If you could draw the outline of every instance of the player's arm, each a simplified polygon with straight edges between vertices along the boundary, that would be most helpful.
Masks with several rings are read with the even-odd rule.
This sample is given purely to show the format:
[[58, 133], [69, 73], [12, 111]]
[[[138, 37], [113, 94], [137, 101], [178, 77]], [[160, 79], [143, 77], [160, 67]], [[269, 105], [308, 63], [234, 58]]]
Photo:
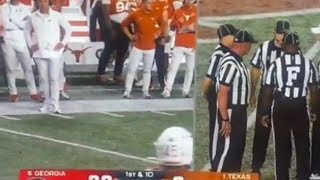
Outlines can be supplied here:
[[214, 53], [211, 58], [210, 66], [209, 67], [205, 78], [203, 82], [202, 89], [204, 98], [207, 99], [208, 99], [209, 91], [212, 84], [213, 83], [214, 83], [218, 66], [219, 62], [222, 57], [222, 55], [219, 55]]
[[32, 37], [32, 30], [33, 30], [32, 26], [32, 22], [31, 18], [28, 18], [25, 25], [24, 33], [28, 47], [31, 48], [32, 44], [33, 46]]
[[61, 14], [60, 19], [60, 26], [64, 31], [64, 36], [61, 42], [64, 46], [66, 45], [71, 38], [72, 34], [72, 29], [70, 24]]
[[169, 15], [168, 8], [166, 8], [162, 13], [162, 20], [160, 26], [162, 30], [161, 36], [163, 37], [167, 37], [169, 30], [169, 23], [168, 25], [169, 19]]
[[176, 30], [178, 27], [177, 12], [178, 11], [174, 12], [174, 14], [172, 16], [170, 24], [170, 27], [169, 27], [171, 31], [176, 31]]
[[33, 29], [31, 17], [29, 17], [26, 22], [25, 24], [24, 33], [28, 47], [29, 47], [30, 53], [32, 56], [32, 52], [33, 53], [38, 50], [38, 46], [35, 42], [34, 44], [32, 40], [32, 35]]
[[130, 27], [129, 29], [130, 25], [134, 22], [134, 14], [135, 13], [131, 14], [125, 19], [123, 21], [121, 24], [124, 34], [132, 41], [134, 41], [138, 38], [137, 35], [135, 35], [130, 32]]
[[262, 92], [262, 96], [265, 98], [262, 98], [261, 103], [261, 113], [259, 114], [258, 115], [261, 121], [261, 124], [266, 127], [270, 126], [268, 125], [270, 121], [271, 117], [270, 118], [271, 113], [271, 109], [273, 98], [274, 89], [277, 82], [275, 77], [276, 75], [275, 70], [276, 72], [276, 63], [272, 63], [272, 64], [268, 70], [267, 74], [266, 83], [264, 88]]
[[233, 82], [235, 77], [238, 72], [237, 68], [235, 64], [231, 62], [229, 62], [222, 65], [219, 71], [219, 83], [220, 83], [218, 92], [217, 96], [219, 111], [221, 115], [222, 121], [222, 127], [220, 131], [221, 135], [225, 137], [229, 136], [231, 132], [231, 126], [228, 111], [229, 93], [231, 89], [231, 86]]
[[111, 4], [111, 0], [102, 0], [102, 10], [104, 22], [106, 27], [106, 31], [111, 34], [112, 26], [111, 19], [109, 14], [111, 7], [110, 9]]
[[262, 69], [261, 71], [262, 65], [262, 60], [261, 49], [261, 45], [257, 50], [250, 63], [252, 65], [251, 74], [251, 89], [250, 102], [250, 106], [255, 108], [256, 106], [257, 99], [256, 98], [256, 92], [257, 86], [261, 77]]

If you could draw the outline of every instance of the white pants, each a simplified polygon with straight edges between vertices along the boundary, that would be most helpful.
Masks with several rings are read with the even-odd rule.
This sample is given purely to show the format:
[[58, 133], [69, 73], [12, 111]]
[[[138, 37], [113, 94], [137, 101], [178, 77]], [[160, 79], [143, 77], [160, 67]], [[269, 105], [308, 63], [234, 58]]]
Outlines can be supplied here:
[[183, 90], [185, 93], [189, 93], [191, 85], [193, 78], [195, 62], [195, 52], [193, 48], [177, 47], [176, 46], [173, 50], [171, 63], [169, 64], [167, 76], [166, 87], [167, 90], [171, 91], [174, 83], [175, 78], [182, 60], [185, 56], [187, 68], [185, 74], [183, 86]]
[[28, 47], [22, 48], [18, 48], [14, 46], [9, 43], [3, 43], [1, 46], [3, 50], [3, 53], [5, 62], [6, 72], [8, 84], [9, 94], [13, 95], [17, 94], [16, 79], [16, 75], [15, 77], [16, 70], [19, 64], [20, 63], [23, 70], [25, 74], [25, 78], [28, 89], [30, 94], [37, 94], [37, 90], [36, 88], [34, 76], [32, 68], [32, 64], [29, 52], [27, 48]]
[[155, 49], [149, 50], [141, 50], [135, 47], [134, 46], [131, 50], [129, 57], [128, 67], [128, 71], [126, 77], [125, 91], [131, 92], [134, 79], [134, 78], [139, 67], [139, 64], [142, 59], [143, 62], [143, 87], [142, 89], [143, 93], [148, 93], [150, 83], [151, 79], [151, 74], [152, 66], [154, 59]]
[[[59, 89], [60, 91], [64, 91], [64, 86], [66, 78], [65, 79], [64, 70], [64, 60], [65, 59], [61, 58], [60, 63], [59, 79]], [[41, 79], [39, 79], [39, 91], [43, 91], [43, 89]]]
[[52, 105], [56, 108], [59, 108], [59, 77], [60, 73], [61, 59], [59, 58], [46, 59], [36, 58], [35, 60], [38, 67], [39, 75], [39, 80], [41, 84], [44, 93], [45, 99], [44, 105]]
[[59, 80], [59, 90], [62, 91], [64, 90], [65, 79], [64, 70], [64, 60], [62, 57], [60, 61], [60, 65]]

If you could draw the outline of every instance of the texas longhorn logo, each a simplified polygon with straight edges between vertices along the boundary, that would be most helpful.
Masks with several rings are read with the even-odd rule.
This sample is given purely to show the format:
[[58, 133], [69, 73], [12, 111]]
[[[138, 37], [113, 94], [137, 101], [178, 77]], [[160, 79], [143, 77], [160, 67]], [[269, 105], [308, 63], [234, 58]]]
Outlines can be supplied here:
[[69, 48], [67, 44], [64, 51], [69, 50], [71, 53], [72, 54], [74, 55], [77, 63], [81, 62], [80, 61], [81, 54], [82, 56], [86, 50], [92, 47], [90, 46], [84, 49], [80, 50], [74, 50]]

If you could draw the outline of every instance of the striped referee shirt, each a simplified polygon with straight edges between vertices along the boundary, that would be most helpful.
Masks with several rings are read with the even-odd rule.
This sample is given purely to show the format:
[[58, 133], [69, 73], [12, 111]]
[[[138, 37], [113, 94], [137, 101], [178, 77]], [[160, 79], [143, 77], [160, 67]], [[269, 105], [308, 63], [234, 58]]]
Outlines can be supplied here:
[[206, 77], [211, 79], [212, 80], [216, 80], [216, 78], [218, 70], [219, 65], [221, 61], [221, 60], [225, 54], [229, 51], [229, 48], [224, 45], [221, 42], [215, 49], [212, 55], [211, 54], [210, 65], [207, 72]]
[[263, 73], [262, 71], [261, 86], [265, 85], [265, 82], [268, 69], [270, 67], [271, 63], [275, 61], [278, 58], [283, 55], [282, 49], [276, 46], [275, 47], [274, 40], [275, 42], [274, 38], [273, 40], [266, 41], [260, 45], [252, 59], [250, 63], [252, 66], [258, 69], [262, 69]]
[[305, 58], [300, 54], [286, 54], [281, 57], [275, 60], [271, 65], [267, 73], [266, 81], [266, 85], [269, 85], [275, 87], [275, 89], [286, 97], [291, 98], [299, 98], [307, 96], [307, 90], [310, 84], [318, 84], [318, 73], [316, 68], [314, 64], [311, 60]]
[[249, 100], [250, 88], [250, 79], [248, 71], [243, 62], [243, 61], [242, 57], [235, 53], [231, 51], [225, 55], [221, 61], [221, 64], [219, 68], [219, 72], [217, 78], [219, 86], [220, 84], [231, 87], [228, 105], [228, 107], [236, 106], [241, 105], [248, 105]]

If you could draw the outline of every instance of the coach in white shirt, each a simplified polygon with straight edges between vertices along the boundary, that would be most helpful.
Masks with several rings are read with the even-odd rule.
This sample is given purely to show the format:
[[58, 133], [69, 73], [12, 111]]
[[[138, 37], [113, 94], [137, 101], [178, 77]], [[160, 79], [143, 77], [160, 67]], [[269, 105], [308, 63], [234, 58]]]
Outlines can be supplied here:
[[33, 73], [31, 60], [26, 41], [24, 34], [25, 23], [27, 19], [31, 13], [28, 7], [19, 2], [21, 0], [10, 0], [10, 2], [4, 5], [2, 10], [4, 27], [4, 41], [1, 45], [4, 55], [8, 85], [10, 96], [10, 102], [18, 102], [18, 94], [15, 79], [16, 81], [15, 73], [17, 68], [20, 63], [23, 70], [24, 70], [26, 82], [31, 95], [31, 99], [38, 102], [42, 101], [39, 95], [37, 95], [37, 90], [35, 84], [34, 74]]
[[[25, 32], [28, 45], [37, 64], [39, 72], [40, 80], [42, 84], [45, 97], [45, 101], [43, 106], [39, 110], [43, 112], [52, 111], [56, 113], [60, 113], [59, 100], [59, 81], [60, 63], [62, 54], [65, 46], [70, 39], [72, 33], [71, 26], [67, 20], [58, 12], [51, 9], [49, 5], [49, 0], [37, 0], [39, 10], [32, 13], [31, 18], [27, 21], [26, 26]], [[65, 31], [63, 38], [61, 38], [60, 27]], [[34, 36], [35, 41], [33, 41], [31, 35], [34, 30]]]

